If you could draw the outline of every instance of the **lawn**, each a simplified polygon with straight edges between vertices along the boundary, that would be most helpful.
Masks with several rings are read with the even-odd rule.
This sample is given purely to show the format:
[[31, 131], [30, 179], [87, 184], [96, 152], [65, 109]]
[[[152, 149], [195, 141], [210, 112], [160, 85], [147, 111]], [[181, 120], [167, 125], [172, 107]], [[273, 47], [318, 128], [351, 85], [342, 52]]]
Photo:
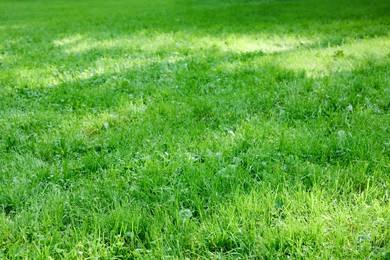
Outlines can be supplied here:
[[86, 0], [0, 0], [0, 259], [185, 259], [390, 259], [390, 2], [385, 0]]

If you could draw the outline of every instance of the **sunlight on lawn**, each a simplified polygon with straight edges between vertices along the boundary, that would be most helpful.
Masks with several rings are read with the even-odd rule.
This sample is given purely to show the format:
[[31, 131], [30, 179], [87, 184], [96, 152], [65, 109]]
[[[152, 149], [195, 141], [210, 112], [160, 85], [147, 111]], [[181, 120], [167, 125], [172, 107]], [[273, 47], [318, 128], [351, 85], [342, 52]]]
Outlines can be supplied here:
[[219, 37], [207, 37], [204, 39], [200, 39], [200, 42], [205, 42], [207, 47], [217, 46], [221, 51], [226, 52], [235, 52], [239, 53], [254, 52], [262, 52], [268, 54], [290, 51], [293, 50], [299, 46], [304, 42], [309, 43], [308, 39], [302, 39], [290, 36], [264, 35], [256, 35], [254, 34], [250, 35], [230, 34], [223, 38]]
[[389, 105], [388, 98], [390, 45], [388, 3], [384, 0], [369, 3], [364, 0], [327, 1], [311, 0], [293, 1], [277, 0], [0, 0], [0, 177], [0, 259], [114, 259], [118, 258], [229, 259], [243, 258], [306, 259], [385, 258], [389, 256], [389, 215], [388, 133]]
[[312, 76], [316, 77], [321, 76], [325, 76], [335, 72], [350, 71], [364, 65], [367, 60], [383, 59], [390, 54], [390, 37], [382, 37], [373, 39], [359, 40], [339, 46], [320, 49], [313, 49], [301, 50], [298, 52], [290, 52], [277, 60], [277, 63], [282, 67], [295, 71], [300, 71], [304, 70], [308, 76]]
[[69, 46], [80, 43], [81, 42], [85, 39], [84, 38], [82, 35], [78, 34], [68, 37], [66, 37], [61, 39], [57, 39], [53, 41], [53, 44], [58, 47], [65, 46]]
[[303, 44], [311, 44], [310, 39], [298, 38], [292, 36], [262, 35], [263, 34], [255, 35], [228, 34], [223, 37], [192, 35], [186, 32], [168, 33], [151, 33], [146, 31], [142, 31], [138, 33], [127, 37], [102, 40], [97, 41], [94, 39], [77, 35], [52, 41], [54, 45], [61, 48], [63, 52], [71, 54], [81, 54], [95, 49], [104, 50], [116, 49], [129, 50], [138, 50], [146, 53], [155, 52], [161, 50], [181, 50], [185, 46], [192, 50], [199, 50], [210, 48], [217, 48], [221, 51], [240, 52], [253, 52], [255, 51], [267, 53], [273, 53], [291, 50]]
[[[389, 55], [390, 45], [390, 38], [386, 37], [354, 41], [335, 47], [317, 47], [315, 41], [290, 36], [250, 35], [243, 35], [229, 34], [221, 37], [192, 35], [184, 32], [170, 33], [152, 33], [145, 31], [140, 32], [126, 37], [98, 40], [78, 34], [54, 40], [53, 46], [72, 59], [80, 59], [82, 65], [74, 68], [66, 68], [49, 61], [42, 65], [22, 67], [10, 67], [7, 72], [17, 85], [26, 85], [30, 88], [54, 87], [61, 84], [75, 82], [106, 74], [122, 73], [137, 68], [147, 67], [153, 64], [170, 63], [178, 63], [194, 55], [212, 55], [215, 59], [217, 68], [230, 71], [236, 70], [244, 67], [253, 68], [258, 68], [263, 65], [264, 61], [296, 72], [305, 71], [306, 75], [315, 77], [328, 75], [333, 72], [350, 71], [359, 67], [368, 59], [381, 59]], [[264, 54], [251, 56], [245, 62], [232, 60], [223, 60], [224, 55], [235, 54], [241, 55], [247, 53]], [[12, 57], [1, 57], [0, 61], [5, 59], [9, 63], [17, 63], [18, 56]]]
[[[81, 80], [108, 73], [119, 73], [140, 66], [147, 66], [157, 62], [176, 63], [182, 61], [190, 56], [196, 55], [210, 51], [217, 51], [219, 55], [235, 53], [246, 53], [257, 52], [268, 54], [292, 51], [303, 44], [310, 44], [311, 40], [296, 38], [291, 36], [243, 35], [229, 34], [223, 37], [191, 35], [185, 32], [169, 33], [151, 33], [144, 30], [139, 33], [120, 38], [98, 40], [80, 35], [76, 35], [59, 39], [53, 41], [53, 45], [61, 50], [66, 55], [76, 55], [92, 57], [92, 61], [85, 70], [71, 71], [70, 70], [72, 81]], [[55, 75], [49, 76], [45, 82], [49, 82], [53, 85], [71, 81], [66, 75], [68, 73], [56, 73], [56, 68], [52, 67], [51, 69]], [[230, 67], [235, 65], [223, 64]], [[46, 73], [38, 73], [42, 76]], [[23, 75], [30, 75], [24, 72]]]

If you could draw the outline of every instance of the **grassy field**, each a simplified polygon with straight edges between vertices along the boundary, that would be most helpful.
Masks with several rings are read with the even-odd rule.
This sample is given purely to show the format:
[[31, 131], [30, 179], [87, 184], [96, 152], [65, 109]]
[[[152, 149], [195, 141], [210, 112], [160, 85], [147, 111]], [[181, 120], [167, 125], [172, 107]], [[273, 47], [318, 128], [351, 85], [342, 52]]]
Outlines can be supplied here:
[[390, 112], [390, 2], [386, 0], [266, 0], [178, 0], [174, 1], [152, 0], [0, 0], [0, 259], [166, 259], [278, 259], [390, 259]]

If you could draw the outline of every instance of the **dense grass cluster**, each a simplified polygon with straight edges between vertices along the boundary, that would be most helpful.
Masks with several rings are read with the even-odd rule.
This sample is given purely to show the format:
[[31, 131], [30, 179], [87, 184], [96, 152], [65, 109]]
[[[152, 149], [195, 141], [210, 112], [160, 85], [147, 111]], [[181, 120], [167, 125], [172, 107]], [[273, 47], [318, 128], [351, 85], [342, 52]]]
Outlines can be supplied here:
[[157, 0], [70, 0], [1, 0], [0, 5], [0, 259], [89, 259], [176, 258], [335, 259], [390, 258], [390, 207], [389, 202], [390, 128], [390, 2], [385, 0], [293, 0], [289, 1], [269, 0], [188, 0], [169, 1]]

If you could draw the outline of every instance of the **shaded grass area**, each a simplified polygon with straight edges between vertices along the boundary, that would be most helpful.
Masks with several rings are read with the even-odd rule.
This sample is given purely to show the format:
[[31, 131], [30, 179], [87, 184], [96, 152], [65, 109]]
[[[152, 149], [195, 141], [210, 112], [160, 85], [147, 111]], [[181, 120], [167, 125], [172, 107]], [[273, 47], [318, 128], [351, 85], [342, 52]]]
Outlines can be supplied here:
[[144, 2], [136, 1], [1, 1], [0, 6], [0, 218], [0, 256], [6, 258], [143, 258], [162, 257], [185, 258], [388, 258], [390, 252], [389, 213], [389, 66], [390, 49], [388, 3], [383, 1], [240, 1]]

